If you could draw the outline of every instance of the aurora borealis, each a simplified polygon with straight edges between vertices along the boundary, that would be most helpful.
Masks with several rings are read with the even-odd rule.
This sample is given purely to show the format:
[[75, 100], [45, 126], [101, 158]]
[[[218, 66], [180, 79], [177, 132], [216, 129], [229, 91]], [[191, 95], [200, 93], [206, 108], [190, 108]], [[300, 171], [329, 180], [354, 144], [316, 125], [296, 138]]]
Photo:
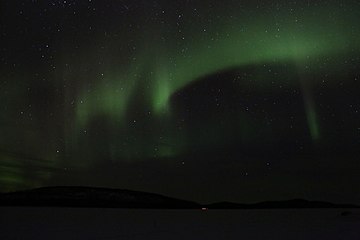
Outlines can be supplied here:
[[253, 201], [291, 197], [307, 197], [315, 199], [360, 202], [360, 195], [351, 188], [359, 182], [360, 107], [359, 89], [360, 67], [360, 4], [356, 1], [206, 1], [124, 0], [8, 1], [0, 1], [0, 109], [0, 192], [49, 185], [85, 185], [126, 188], [161, 193], [177, 197], [204, 201], [221, 200]]

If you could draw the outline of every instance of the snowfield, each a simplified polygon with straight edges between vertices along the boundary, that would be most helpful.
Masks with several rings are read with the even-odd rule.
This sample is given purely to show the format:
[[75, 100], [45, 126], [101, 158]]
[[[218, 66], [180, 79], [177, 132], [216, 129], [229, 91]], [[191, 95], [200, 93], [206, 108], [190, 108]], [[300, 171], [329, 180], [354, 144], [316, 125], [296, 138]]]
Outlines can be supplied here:
[[306, 209], [298, 210], [294, 209], [270, 210], [166, 210], [79, 208], [21, 207], [0, 207], [0, 240], [13, 239], [99, 239], [194, 239], [198, 240], [203, 239], [290, 239], [333, 239], [360, 240], [360, 209]]

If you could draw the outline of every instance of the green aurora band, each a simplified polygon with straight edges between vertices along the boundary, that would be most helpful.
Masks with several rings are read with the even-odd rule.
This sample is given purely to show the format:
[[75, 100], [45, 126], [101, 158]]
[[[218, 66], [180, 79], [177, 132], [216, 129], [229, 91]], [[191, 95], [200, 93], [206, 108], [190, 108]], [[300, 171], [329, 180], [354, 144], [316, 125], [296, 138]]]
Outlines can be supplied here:
[[[168, 44], [160, 44], [157, 40], [148, 42], [143, 46], [151, 46], [151, 49], [144, 47], [144, 49], [133, 56], [139, 61], [130, 63], [128, 69], [119, 74], [109, 73], [105, 82], [98, 84], [96, 92], [82, 91], [77, 101], [76, 120], [78, 128], [83, 129], [94, 116], [105, 115], [114, 121], [120, 124], [126, 120], [132, 97], [139, 92], [139, 85], [146, 85], [147, 94], [143, 97], [149, 112], [159, 117], [164, 121], [172, 114], [169, 104], [169, 97], [180, 88], [201, 77], [227, 68], [278, 61], [287, 61], [295, 63], [300, 68], [310, 65], [316, 67], [318, 58], [322, 58], [340, 53], [359, 50], [360, 34], [358, 30], [354, 35], [354, 29], [349, 29], [342, 27], [359, 18], [354, 14], [340, 15], [336, 19], [328, 12], [337, 12], [331, 7], [320, 7], [316, 10], [300, 15], [281, 14], [281, 20], [269, 14], [259, 14], [260, 17], [255, 20], [250, 17], [229, 25], [221, 22], [199, 32], [196, 27], [186, 26], [182, 32], [184, 36], [184, 40], [182, 44], [175, 47]], [[320, 137], [320, 129], [318, 125], [316, 109], [311, 95], [311, 84], [305, 83], [310, 87], [302, 88], [310, 133], [314, 141]], [[170, 36], [156, 32], [158, 38]], [[289, 86], [297, 82], [287, 82]], [[142, 39], [150, 39], [145, 35]], [[149, 29], [155, 28], [149, 24]], [[299, 69], [300, 73], [305, 69]]]
[[[177, 130], [172, 118], [174, 114], [169, 101], [172, 95], [194, 81], [220, 71], [244, 66], [283, 62], [289, 62], [297, 67], [298, 78], [281, 83], [285, 86], [301, 86], [308, 130], [314, 144], [322, 139], [322, 128], [313, 89], [321, 79], [307, 78], [306, 73], [310, 71], [331, 73], [343, 70], [340, 66], [342, 59], [335, 59], [339, 55], [360, 55], [360, 28], [348, 27], [360, 22], [359, 6], [357, 1], [350, 2], [346, 12], [338, 7], [339, 1], [326, 1], [305, 9], [301, 6], [291, 6], [292, 2], [288, 1], [283, 4], [283, 11], [276, 10], [271, 5], [258, 9], [252, 7], [215, 9], [223, 17], [209, 23], [206, 19], [215, 19], [211, 12], [203, 16], [204, 22], [188, 13], [193, 9], [186, 9], [183, 18], [189, 19], [178, 25], [168, 16], [164, 18], [169, 24], [162, 25], [158, 22], [140, 18], [134, 21], [146, 27], [129, 34], [121, 26], [113, 32], [125, 33], [123, 39], [105, 38], [102, 31], [99, 41], [109, 50], [101, 53], [93, 49], [98, 39], [89, 39], [85, 37], [78, 45], [87, 46], [85, 52], [77, 53], [75, 57], [71, 51], [58, 48], [54, 56], [56, 68], [53, 78], [49, 78], [53, 87], [61, 88], [64, 84], [63, 78], [74, 82], [74, 89], [65, 88], [64, 99], [55, 99], [64, 105], [63, 113], [56, 104], [57, 119], [48, 118], [45, 124], [40, 117], [25, 127], [20, 127], [12, 115], [2, 114], [1, 119], [4, 124], [2, 131], [4, 149], [13, 149], [12, 142], [16, 142], [15, 146], [25, 146], [24, 156], [1, 151], [0, 182], [3, 191], [12, 190], [20, 186], [25, 187], [41, 186], [52, 174], [65, 166], [80, 167], [93, 167], [94, 162], [109, 157], [110, 161], [170, 157], [179, 155], [192, 145], [191, 134]], [[1, 101], [22, 112], [25, 104], [19, 101], [29, 94], [29, 86], [36, 89], [36, 85], [26, 85], [27, 74], [20, 72], [7, 82], [15, 82], [7, 91], [13, 94], [10, 101], [8, 95], [1, 96]], [[251, 116], [241, 111], [236, 117], [237, 131], [242, 142], [255, 142], [259, 136], [254, 134]], [[106, 119], [104, 129], [109, 131], [102, 136], [88, 134], [88, 128], [99, 119]], [[212, 135], [201, 143], [212, 147], [219, 140]], [[259, 88], [266, 88], [271, 85], [265, 77], [257, 76], [264, 82]], [[201, 131], [206, 134], [213, 122], [205, 122]], [[112, 51], [123, 48], [131, 48], [136, 45], [131, 53]], [[26, 170], [32, 166], [42, 166], [30, 175]], [[61, 39], [58, 43], [66, 49], [69, 44]], [[323, 60], [328, 58], [332, 60], [324, 69]], [[105, 64], [97, 65], [98, 59], [105, 60]], [[63, 64], [71, 62], [71, 71]], [[49, 112], [54, 110], [41, 108], [40, 112]], [[90, 74], [102, 72], [99, 77]], [[84, 74], [83, 68], [91, 69]], [[227, 113], [226, 117], [230, 118], [232, 113]], [[216, 134], [224, 129], [218, 128]], [[152, 116], [143, 120], [143, 116]], [[19, 85], [21, 79], [25, 84]]]

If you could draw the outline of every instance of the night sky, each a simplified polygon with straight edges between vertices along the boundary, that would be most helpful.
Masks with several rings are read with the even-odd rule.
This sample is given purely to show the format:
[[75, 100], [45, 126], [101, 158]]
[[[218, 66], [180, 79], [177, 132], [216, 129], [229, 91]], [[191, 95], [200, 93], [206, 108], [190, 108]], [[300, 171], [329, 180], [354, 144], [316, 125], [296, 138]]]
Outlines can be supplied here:
[[54, 185], [75, 185], [120, 188], [159, 193], [175, 197], [203, 202], [225, 201], [250, 202], [296, 198], [340, 202], [360, 203], [360, 1], [307, 1], [211, 0], [207, 1], [185, 0], [66, 0], [62, 1], [40, 0], [0, 0], [0, 192]]

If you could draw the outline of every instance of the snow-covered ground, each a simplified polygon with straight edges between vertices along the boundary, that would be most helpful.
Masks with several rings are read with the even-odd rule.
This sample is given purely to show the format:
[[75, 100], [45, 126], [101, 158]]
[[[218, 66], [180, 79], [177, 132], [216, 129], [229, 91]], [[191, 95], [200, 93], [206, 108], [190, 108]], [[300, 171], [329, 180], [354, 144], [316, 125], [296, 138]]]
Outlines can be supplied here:
[[[101, 209], [71, 208], [0, 207], [0, 239], [4, 240], [11, 239], [112, 239], [197, 239], [277, 239], [317, 239], [333, 239], [360, 240], [360, 209], [321, 209], [285, 210], [168, 210]], [[349, 210], [350, 214], [340, 214], [345, 211]]]

